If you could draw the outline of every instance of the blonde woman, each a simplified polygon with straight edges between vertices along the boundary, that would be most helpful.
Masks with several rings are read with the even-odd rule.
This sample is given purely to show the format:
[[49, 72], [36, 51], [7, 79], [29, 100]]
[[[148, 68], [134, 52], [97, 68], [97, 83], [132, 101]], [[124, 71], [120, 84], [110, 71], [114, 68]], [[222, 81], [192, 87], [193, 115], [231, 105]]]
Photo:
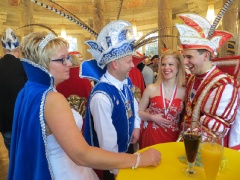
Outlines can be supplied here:
[[143, 96], [139, 104], [139, 113], [140, 117], [143, 121], [140, 143], [141, 148], [159, 143], [172, 142], [177, 140], [179, 134], [179, 130], [180, 116], [182, 112], [184, 106], [183, 105], [185, 94], [185, 89], [183, 86], [185, 82], [185, 73], [184, 66], [182, 62], [182, 57], [180, 53], [172, 50], [164, 51], [159, 63], [158, 76], [157, 81], [153, 84], [148, 85], [143, 94]]
[[56, 91], [56, 86], [63, 81], [69, 78], [69, 70], [72, 65], [71, 58], [68, 53], [68, 43], [62, 38], [53, 36], [52, 34], [40, 33], [32, 33], [22, 39], [21, 51], [24, 58], [22, 59], [24, 67], [28, 77], [28, 81], [20, 92], [16, 101], [15, 108], [9, 170], [8, 179], [11, 180], [27, 180], [25, 179], [44, 180], [54, 179], [59, 180], [84, 180], [88, 179], [95, 180], [98, 178], [91, 168], [102, 169], [123, 168], [156, 165], [160, 162], [160, 154], [157, 150], [151, 149], [140, 154], [129, 154], [108, 152], [99, 148], [89, 146], [82, 135], [81, 131], [82, 123], [82, 117], [71, 109], [65, 97]]

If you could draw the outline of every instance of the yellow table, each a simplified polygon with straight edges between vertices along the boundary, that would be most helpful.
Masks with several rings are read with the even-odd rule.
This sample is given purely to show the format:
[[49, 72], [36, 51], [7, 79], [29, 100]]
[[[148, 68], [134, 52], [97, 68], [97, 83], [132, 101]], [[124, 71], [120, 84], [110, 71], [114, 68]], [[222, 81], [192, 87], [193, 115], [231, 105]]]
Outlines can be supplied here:
[[[187, 165], [180, 162], [178, 157], [185, 154], [184, 146], [182, 142], [175, 142], [171, 143], [167, 143], [159, 144], [152, 146], [150, 146], [160, 151], [162, 155], [162, 159], [161, 163], [156, 167], [138, 168], [134, 170], [130, 169], [121, 169], [118, 174], [117, 179], [118, 180], [173, 180], [192, 179], [194, 178], [186, 177], [182, 172], [182, 168], [186, 167]], [[224, 148], [224, 156], [226, 160], [226, 167], [220, 171], [219, 175], [218, 175], [216, 180], [240, 180], [240, 151], [234, 150], [228, 148]], [[205, 179], [203, 167], [195, 167], [199, 173], [199, 177], [193, 179], [197, 179], [201, 180]], [[143, 150], [148, 148], [148, 147]]]

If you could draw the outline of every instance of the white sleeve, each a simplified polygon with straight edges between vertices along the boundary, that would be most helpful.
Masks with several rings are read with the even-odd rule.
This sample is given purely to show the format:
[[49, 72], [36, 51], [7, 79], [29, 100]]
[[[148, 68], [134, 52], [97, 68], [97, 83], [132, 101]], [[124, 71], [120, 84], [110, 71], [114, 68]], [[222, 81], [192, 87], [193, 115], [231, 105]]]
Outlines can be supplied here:
[[[93, 117], [94, 124], [94, 128], [97, 134], [98, 139], [100, 148], [113, 152], [118, 152], [117, 135], [117, 133], [114, 126], [113, 126], [111, 117], [112, 113], [112, 109], [110, 101], [104, 94], [100, 93], [96, 93], [92, 98], [90, 104], [91, 113]], [[113, 174], [117, 174], [119, 169], [115, 169], [111, 171]]]
[[230, 124], [232, 124], [235, 118], [236, 112], [238, 108], [238, 96], [235, 92], [236, 88], [229, 84], [223, 87], [214, 89], [210, 94], [209, 96], [206, 96], [206, 103], [201, 107], [201, 111], [203, 115], [200, 119], [201, 123], [205, 126], [210, 129], [215, 129], [219, 132], [224, 132], [224, 133], [228, 132], [230, 126], [228, 126], [223, 122], [226, 122]]
[[[229, 142], [228, 146], [231, 147], [235, 146], [240, 144], [240, 103], [237, 110], [237, 112], [235, 120], [230, 129], [229, 136]], [[240, 90], [239, 92], [239, 98], [240, 96]], [[240, 101], [240, 98], [239, 99]]]
[[139, 128], [140, 129], [141, 120], [139, 116], [138, 111], [139, 110], [138, 107], [138, 103], [135, 97], [134, 100], [134, 107], [135, 115], [134, 124], [134, 128]]
[[[232, 85], [228, 84], [229, 85], [226, 85], [224, 90], [223, 91], [220, 99], [218, 103], [216, 105], [215, 103], [218, 99], [219, 93], [218, 95], [218, 91], [217, 87], [213, 92], [212, 91], [204, 107], [204, 112], [205, 112], [211, 115], [211, 110], [216, 113], [214, 114], [212, 114], [222, 118], [224, 118], [225, 121], [229, 121], [235, 113], [235, 111], [237, 107], [237, 100], [235, 99], [231, 96], [233, 92], [234, 88]], [[227, 109], [229, 110], [227, 112], [231, 111], [227, 117], [225, 116], [226, 110]], [[229, 104], [232, 104], [230, 103], [234, 104], [232, 106], [230, 110], [229, 108]], [[214, 111], [211, 109], [215, 106]], [[236, 101], [233, 103], [232, 102], [232, 101]]]

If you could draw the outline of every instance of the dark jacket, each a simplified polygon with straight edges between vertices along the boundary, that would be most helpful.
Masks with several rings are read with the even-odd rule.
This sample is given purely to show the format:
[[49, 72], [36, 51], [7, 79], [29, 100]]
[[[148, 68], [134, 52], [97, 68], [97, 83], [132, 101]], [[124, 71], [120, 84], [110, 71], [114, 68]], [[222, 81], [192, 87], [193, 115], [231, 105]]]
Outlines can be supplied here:
[[0, 60], [0, 132], [12, 131], [12, 124], [14, 111], [14, 107], [15, 101], [19, 91], [21, 90], [27, 80], [27, 76], [26, 75], [22, 64], [20, 60], [14, 56], [9, 54], [4, 55]]

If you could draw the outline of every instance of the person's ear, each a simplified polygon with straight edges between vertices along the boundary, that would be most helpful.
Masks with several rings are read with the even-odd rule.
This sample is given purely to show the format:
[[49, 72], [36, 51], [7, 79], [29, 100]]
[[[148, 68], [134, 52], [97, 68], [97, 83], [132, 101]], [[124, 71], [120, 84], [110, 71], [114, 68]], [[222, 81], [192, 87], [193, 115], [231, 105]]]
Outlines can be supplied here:
[[208, 60], [210, 57], [210, 52], [209, 51], [205, 51], [205, 53], [204, 57]]
[[119, 62], [116, 60], [115, 60], [111, 62], [112, 67], [115, 69], [119, 68], [118, 67]]

